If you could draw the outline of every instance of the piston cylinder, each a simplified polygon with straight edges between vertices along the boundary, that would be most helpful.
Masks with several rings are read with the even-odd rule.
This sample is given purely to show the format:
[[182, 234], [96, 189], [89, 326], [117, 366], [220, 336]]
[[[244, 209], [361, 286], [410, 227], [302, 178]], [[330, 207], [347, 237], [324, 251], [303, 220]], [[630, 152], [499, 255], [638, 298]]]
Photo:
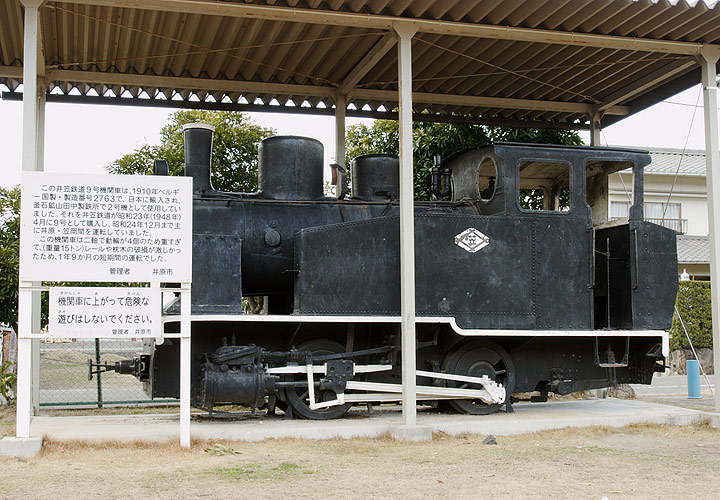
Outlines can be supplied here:
[[211, 407], [216, 404], [241, 404], [254, 407], [262, 406], [266, 395], [274, 390], [277, 377], [266, 375], [261, 366], [249, 364], [237, 366], [217, 365], [207, 361], [201, 368], [201, 392], [196, 403], [206, 407]]
[[399, 160], [397, 156], [381, 154], [368, 154], [354, 158], [351, 164], [352, 188], [352, 198], [369, 201], [389, 201], [399, 198]]
[[322, 143], [314, 139], [294, 136], [275, 136], [264, 140], [260, 143], [259, 152], [258, 184], [261, 196], [272, 199], [281, 200], [313, 200], [323, 196], [323, 169], [324, 153]]

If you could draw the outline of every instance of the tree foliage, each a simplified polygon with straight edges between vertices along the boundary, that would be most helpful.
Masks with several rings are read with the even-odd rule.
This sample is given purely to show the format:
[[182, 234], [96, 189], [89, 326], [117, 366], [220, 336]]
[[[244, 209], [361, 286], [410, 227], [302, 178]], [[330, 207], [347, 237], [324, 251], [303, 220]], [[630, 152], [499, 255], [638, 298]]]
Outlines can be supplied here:
[[[683, 281], [679, 283], [676, 305], [680, 315], [695, 348], [712, 348], [712, 324], [711, 291], [710, 282], [700, 281]], [[690, 349], [687, 337], [680, 321], [676, 314], [672, 321], [670, 346], [671, 350], [684, 349]]]
[[[423, 122], [414, 121], [413, 128], [414, 191], [416, 200], [429, 200], [431, 195], [429, 180], [429, 174], [434, 164], [434, 156], [439, 155], [443, 158], [464, 149], [488, 145], [495, 141], [531, 142], [536, 143], [575, 145], [582, 145], [582, 140], [576, 131], [549, 129], [520, 129], [504, 127], [491, 127], [469, 124]], [[361, 124], [348, 127], [346, 138], [346, 165], [350, 165], [352, 158], [364, 154], [377, 153], [398, 155], [399, 142], [398, 121], [382, 120], [375, 120], [371, 126]], [[530, 192], [530, 204], [534, 198]]]
[[20, 186], [10, 189], [0, 188], [0, 323], [8, 324], [17, 331], [17, 320], [19, 273], [19, 244], [20, 222]]
[[171, 175], [180, 175], [184, 167], [184, 154], [182, 125], [189, 123], [202, 122], [215, 126], [212, 154], [212, 174], [211, 181], [215, 189], [226, 191], [238, 191], [249, 192], [257, 189], [257, 152], [260, 141], [274, 134], [272, 129], [264, 128], [253, 123], [249, 117], [238, 112], [195, 110], [184, 110], [170, 114], [170, 122], [161, 129], [161, 143], [157, 145], [144, 145], [132, 152], [123, 156], [107, 167], [111, 173], [124, 174], [151, 174], [154, 158], [167, 160]]

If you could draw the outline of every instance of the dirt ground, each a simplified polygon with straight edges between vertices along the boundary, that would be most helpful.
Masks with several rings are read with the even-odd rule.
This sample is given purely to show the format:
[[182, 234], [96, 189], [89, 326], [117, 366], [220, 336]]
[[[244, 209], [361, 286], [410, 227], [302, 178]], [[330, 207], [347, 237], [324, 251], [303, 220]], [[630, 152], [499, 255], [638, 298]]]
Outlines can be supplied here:
[[[497, 445], [483, 445], [484, 436], [435, 436], [430, 443], [398, 443], [387, 438], [319, 441], [273, 440], [257, 443], [231, 442], [194, 442], [191, 450], [181, 450], [177, 444], [90, 445], [83, 443], [47, 443], [40, 455], [31, 459], [0, 458], [0, 499], [157, 499], [275, 498], [404, 499], [472, 499], [477, 498], [510, 499], [522, 498], [583, 499], [673, 498], [717, 499], [720, 491], [720, 430], [704, 425], [682, 427], [642, 425], [619, 429], [599, 428], [557, 430], [510, 437], [497, 437]], [[13, 411], [0, 409], [0, 434], [13, 434]]]

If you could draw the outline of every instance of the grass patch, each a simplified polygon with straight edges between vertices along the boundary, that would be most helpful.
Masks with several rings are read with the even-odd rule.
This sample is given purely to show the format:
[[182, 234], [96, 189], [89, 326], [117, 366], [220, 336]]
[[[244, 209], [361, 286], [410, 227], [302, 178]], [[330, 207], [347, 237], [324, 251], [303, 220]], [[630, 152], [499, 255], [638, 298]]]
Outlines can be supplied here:
[[275, 466], [264, 464], [250, 463], [235, 467], [223, 468], [207, 472], [208, 474], [215, 475], [227, 480], [246, 480], [250, 481], [265, 480], [276, 480], [283, 479], [300, 474], [312, 474], [316, 472], [303, 466], [288, 462], [283, 462]]
[[14, 406], [10, 405], [6, 405], [4, 406], [0, 406], [0, 437], [11, 436], [15, 434], [15, 422], [16, 410]]
[[[43, 358], [41, 358], [40, 375], [40, 386], [41, 390], [70, 390], [74, 389], [79, 390], [97, 388], [97, 380], [88, 381], [87, 376], [88, 370], [87, 361], [80, 363], [66, 362]], [[121, 375], [114, 372], [106, 372], [101, 375], [102, 381], [103, 389], [116, 388], [131, 388], [140, 384], [135, 378], [129, 375]]]
[[100, 416], [123, 415], [130, 415], [179, 414], [179, 405], [174, 404], [170, 405], [155, 404], [146, 406], [136, 406], [122, 405], [99, 408], [73, 408], [71, 407], [59, 409], [41, 409], [41, 413], [45, 415], [62, 417], [73, 416]]

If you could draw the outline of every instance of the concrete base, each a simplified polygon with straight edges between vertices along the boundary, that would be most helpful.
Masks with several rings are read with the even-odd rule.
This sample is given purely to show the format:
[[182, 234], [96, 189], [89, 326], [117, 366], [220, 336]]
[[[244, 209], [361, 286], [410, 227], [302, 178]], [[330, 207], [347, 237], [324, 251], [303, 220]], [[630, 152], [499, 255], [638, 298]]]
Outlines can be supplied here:
[[[367, 438], [390, 435], [397, 439], [428, 439], [431, 433], [491, 435], [503, 436], [570, 427], [605, 426], [616, 427], [646, 423], [673, 425], [688, 425], [709, 420], [713, 426], [718, 424], [714, 413], [640, 401], [639, 400], [604, 399], [515, 404], [513, 414], [502, 412], [481, 416], [437, 413], [419, 408], [417, 417], [420, 430], [405, 431], [400, 407], [376, 407], [372, 416], [360, 408], [352, 409], [346, 417], [330, 421], [284, 420], [281, 415], [228, 421], [194, 419], [191, 423], [191, 435], [193, 439], [205, 440], [258, 441], [265, 439], [300, 438], [306, 439]], [[44, 436], [55, 441], [81, 440], [91, 442], [118, 441], [122, 442], [145, 441], [160, 442], [179, 441], [180, 423], [178, 414], [170, 415], [125, 415], [34, 418], [31, 424], [31, 434]]]
[[0, 455], [17, 458], [29, 458], [35, 456], [41, 451], [42, 445], [42, 438], [40, 437], [19, 438], [15, 437], [5, 437], [0, 440]]
[[720, 414], [716, 413], [709, 415], [709, 422], [711, 427], [716, 428], [720, 428]]
[[407, 425], [400, 425], [398, 426], [392, 426], [389, 428], [391, 437], [395, 440], [408, 441], [428, 441], [432, 440], [432, 429], [427, 426], [413, 425], [415, 426]]

